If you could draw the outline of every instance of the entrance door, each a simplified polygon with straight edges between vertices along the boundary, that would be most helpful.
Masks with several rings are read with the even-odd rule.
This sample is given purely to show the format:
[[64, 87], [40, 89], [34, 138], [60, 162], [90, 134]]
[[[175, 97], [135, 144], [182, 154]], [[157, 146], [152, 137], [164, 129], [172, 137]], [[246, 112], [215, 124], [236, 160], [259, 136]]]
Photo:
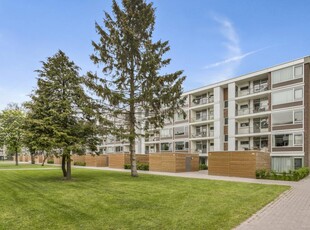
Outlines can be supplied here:
[[191, 170], [191, 162], [192, 158], [190, 157], [186, 157], [186, 163], [185, 161], [186, 165], [186, 172], [190, 172]]

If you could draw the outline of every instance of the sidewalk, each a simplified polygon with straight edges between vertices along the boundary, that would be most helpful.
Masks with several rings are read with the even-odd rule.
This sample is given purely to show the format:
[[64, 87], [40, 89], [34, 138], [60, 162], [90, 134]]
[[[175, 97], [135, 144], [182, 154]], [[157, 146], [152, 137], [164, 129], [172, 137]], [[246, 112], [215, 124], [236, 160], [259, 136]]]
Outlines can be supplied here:
[[[283, 185], [294, 186], [301, 182], [285, 181], [268, 180], [258, 179], [244, 178], [236, 177], [220, 176], [216, 176], [208, 175], [208, 171], [206, 170], [201, 170], [203, 171], [191, 172], [175, 173], [165, 172], [143, 171], [138, 171], [139, 174], [160, 175], [165, 176], [181, 177], [186, 178], [207, 179], [210, 180], [217, 180], [235, 182], [253, 183], [262, 184]], [[105, 167], [98, 167], [72, 166], [75, 168], [82, 168], [100, 170], [113, 171], [126, 172], [130, 172], [130, 170], [128, 169], [117, 169]]]
[[282, 230], [291, 230], [295, 229], [302, 230], [310, 230], [310, 177], [308, 177], [299, 182], [295, 183], [291, 189], [284, 193], [277, 199], [266, 206], [236, 228], [236, 230], [259, 230], [263, 229]]

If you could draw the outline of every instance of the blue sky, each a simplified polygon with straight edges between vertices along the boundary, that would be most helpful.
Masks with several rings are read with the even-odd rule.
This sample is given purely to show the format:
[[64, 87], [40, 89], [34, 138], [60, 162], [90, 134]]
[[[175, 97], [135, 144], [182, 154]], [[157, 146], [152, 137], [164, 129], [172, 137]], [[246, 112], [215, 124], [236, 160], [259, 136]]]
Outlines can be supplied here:
[[[153, 0], [156, 9], [156, 23], [154, 39], [169, 40], [171, 49], [167, 56], [172, 58], [172, 63], [165, 71], [170, 72], [182, 69], [187, 77], [184, 87], [185, 91], [218, 81], [244, 74], [305, 56], [310, 55], [310, 40], [308, 0], [291, 1], [285, 0], [262, 0], [258, 1], [250, 0]], [[10, 101], [20, 103], [27, 100], [30, 93], [36, 86], [36, 73], [33, 71], [41, 67], [40, 61], [56, 53], [58, 49], [62, 50], [78, 65], [82, 68], [81, 73], [96, 69], [89, 59], [89, 55], [94, 51], [90, 42], [99, 40], [94, 27], [95, 20], [102, 25], [103, 11], [111, 12], [111, 0], [93, 0], [89, 1], [81, 0], [0, 0], [0, 109], [4, 108]]]

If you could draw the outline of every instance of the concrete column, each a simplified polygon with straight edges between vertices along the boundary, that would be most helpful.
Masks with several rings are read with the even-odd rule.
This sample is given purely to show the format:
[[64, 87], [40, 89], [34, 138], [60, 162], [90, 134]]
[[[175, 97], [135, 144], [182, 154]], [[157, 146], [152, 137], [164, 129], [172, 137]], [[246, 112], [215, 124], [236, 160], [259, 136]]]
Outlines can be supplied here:
[[235, 83], [230, 83], [228, 86], [228, 127], [228, 150], [231, 151], [235, 151], [235, 141], [236, 127], [235, 122], [236, 124], [235, 117]]
[[214, 151], [223, 151], [224, 147], [223, 145], [224, 141], [224, 130], [223, 125], [224, 127], [223, 107], [224, 103], [223, 98], [223, 90], [221, 87], [217, 87], [215, 88], [214, 89]]

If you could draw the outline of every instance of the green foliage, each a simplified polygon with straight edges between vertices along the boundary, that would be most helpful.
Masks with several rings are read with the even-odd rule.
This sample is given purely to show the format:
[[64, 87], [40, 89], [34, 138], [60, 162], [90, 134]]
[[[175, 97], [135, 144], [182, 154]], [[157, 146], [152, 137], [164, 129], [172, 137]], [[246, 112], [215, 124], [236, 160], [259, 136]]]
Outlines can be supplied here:
[[307, 167], [303, 167], [293, 171], [290, 170], [287, 174], [287, 172], [277, 173], [275, 171], [271, 171], [270, 174], [267, 170], [263, 169], [260, 169], [256, 170], [256, 178], [259, 179], [264, 179], [279, 180], [294, 181], [298, 181], [304, 178], [309, 175], [309, 168]]
[[25, 114], [20, 107], [19, 107], [15, 104], [10, 104], [7, 108], [0, 113], [0, 146], [1, 146], [5, 145], [8, 151], [9, 152], [17, 154], [21, 149], [22, 147], [22, 140], [24, 133], [23, 126], [25, 119]]
[[[98, 134], [99, 127], [97, 125], [95, 107], [92, 99], [85, 93], [84, 88], [85, 79], [79, 75], [79, 67], [65, 55], [65, 53], [59, 50], [54, 56], [48, 57], [46, 62], [42, 61], [42, 68], [36, 71], [38, 74], [37, 88], [31, 96], [31, 101], [24, 104], [28, 111], [27, 116], [27, 121], [25, 126], [26, 134], [26, 139], [29, 149], [36, 151], [43, 151], [48, 153], [55, 149], [54, 155], [59, 155], [64, 157], [66, 161], [70, 161], [70, 156], [71, 152], [83, 151], [87, 148], [92, 151], [96, 150], [99, 141]], [[62, 169], [65, 177], [72, 175], [66, 171], [64, 163]]]
[[[137, 170], [148, 171], [149, 171], [149, 164], [145, 163], [137, 163]], [[131, 164], [125, 164], [124, 167], [124, 169], [131, 169]]]
[[199, 166], [199, 170], [208, 170], [208, 166], [205, 164], [200, 164]]
[[50, 159], [46, 161], [48, 162], [46, 163], [50, 164], [54, 164], [54, 160], [52, 159]]
[[80, 162], [78, 161], [73, 163], [75, 164], [73, 165], [78, 166], [86, 166], [86, 162]]
[[[154, 42], [152, 38], [155, 24], [155, 10], [152, 3], [148, 3], [144, 0], [123, 0], [121, 8], [115, 0], [112, 7], [112, 15], [106, 13], [103, 22], [103, 27], [96, 23], [96, 30], [100, 37], [99, 42], [92, 42], [95, 52], [91, 57], [92, 62], [102, 69], [103, 77], [91, 72], [87, 73], [87, 86], [102, 100], [100, 105], [102, 114], [108, 114], [118, 122], [110, 123], [111, 133], [116, 136], [129, 141], [130, 154], [134, 154], [135, 138], [141, 135], [140, 130], [149, 126], [163, 127], [165, 118], [173, 118], [174, 114], [178, 112], [185, 114], [182, 109], [183, 101], [181, 98], [182, 92], [182, 84], [186, 78], [182, 75], [184, 71], [177, 71], [174, 73], [161, 74], [163, 68], [170, 64], [171, 59], [162, 57], [170, 50], [168, 42], [159, 40]], [[141, 113], [152, 111], [150, 116], [141, 121]], [[131, 173], [136, 175], [135, 171]]]

